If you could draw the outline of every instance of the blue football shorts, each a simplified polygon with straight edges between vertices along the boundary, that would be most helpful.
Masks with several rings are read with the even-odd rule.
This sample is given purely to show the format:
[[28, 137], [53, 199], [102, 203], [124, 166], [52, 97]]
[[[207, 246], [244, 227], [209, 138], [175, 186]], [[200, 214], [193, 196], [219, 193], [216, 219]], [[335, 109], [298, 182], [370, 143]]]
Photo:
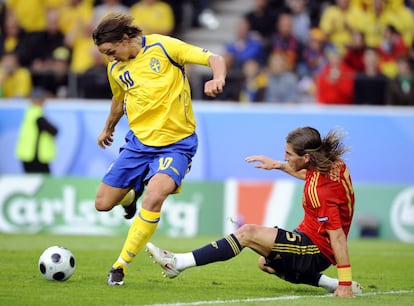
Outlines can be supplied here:
[[160, 147], [148, 146], [140, 142], [130, 129], [125, 138], [126, 142], [120, 149], [120, 153], [118, 157], [110, 166], [102, 180], [105, 183], [113, 187], [122, 188], [134, 188], [137, 193], [142, 193], [149, 179], [157, 173], [166, 173], [174, 180], [177, 187], [175, 193], [180, 192], [182, 181], [191, 168], [192, 158], [196, 153], [198, 145], [198, 139], [195, 133], [171, 145]]

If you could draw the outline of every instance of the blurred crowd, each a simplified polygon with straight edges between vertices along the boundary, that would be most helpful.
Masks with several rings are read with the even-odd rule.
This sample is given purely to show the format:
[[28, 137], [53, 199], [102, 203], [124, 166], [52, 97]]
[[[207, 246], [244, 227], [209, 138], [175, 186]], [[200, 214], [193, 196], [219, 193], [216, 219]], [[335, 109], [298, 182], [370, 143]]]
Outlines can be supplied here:
[[[223, 55], [227, 63], [229, 73], [225, 91], [219, 96], [219, 100], [252, 103], [305, 103], [340, 104], [414, 105], [414, 0], [252, 0], [252, 9], [242, 14], [223, 48]], [[192, 27], [204, 27], [211, 30], [219, 30], [219, 23], [209, 0], [190, 0], [184, 1], [164, 0], [8, 0], [1, 8], [1, 30], [0, 97], [29, 97], [34, 87], [44, 89], [50, 97], [66, 98], [71, 97], [106, 99], [111, 97], [106, 74], [106, 59], [99, 54], [91, 38], [91, 32], [103, 15], [110, 11], [130, 12], [145, 34], [158, 33], [180, 37], [183, 30]]]
[[[1, 26], [0, 33], [1, 42], [0, 55], [0, 98], [30, 97], [34, 89], [42, 89], [47, 93], [47, 97], [58, 98], [78, 97], [82, 98], [101, 99], [112, 98], [106, 75], [106, 58], [102, 56], [94, 45], [91, 35], [94, 28], [104, 15], [112, 11], [130, 13], [135, 19], [145, 34], [157, 33], [179, 37], [182, 23], [187, 27], [206, 27], [210, 29], [217, 29], [218, 22], [211, 8], [209, 0], [195, 0], [181, 1], [167, 0], [163, 1], [153, 0], [9, 0], [1, 2], [0, 13]], [[184, 15], [184, 5], [191, 10], [189, 14]]]
[[232, 41], [226, 44], [224, 53], [230, 74], [225, 93], [222, 98], [230, 101], [274, 103], [362, 104], [367, 105], [414, 105], [414, 39], [414, 0], [335, 0], [331, 1], [297, 0], [274, 1], [270, 0], [254, 0], [254, 8], [241, 16]]

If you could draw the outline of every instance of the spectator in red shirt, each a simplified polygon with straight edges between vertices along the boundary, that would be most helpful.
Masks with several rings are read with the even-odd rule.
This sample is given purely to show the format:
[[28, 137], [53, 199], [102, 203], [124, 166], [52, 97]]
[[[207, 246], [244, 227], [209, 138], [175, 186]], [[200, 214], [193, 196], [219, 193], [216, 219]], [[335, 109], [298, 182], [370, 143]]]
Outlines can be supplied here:
[[343, 57], [341, 55], [334, 47], [327, 48], [327, 56], [328, 62], [316, 76], [316, 99], [319, 104], [353, 104], [353, 89], [355, 72], [343, 61]]
[[351, 68], [356, 72], [363, 72], [365, 67], [364, 66], [364, 53], [366, 49], [365, 36], [364, 32], [358, 31], [352, 31], [352, 41], [350, 45], [346, 47], [344, 58], [344, 62]]
[[[246, 162], [257, 162], [254, 167], [269, 170], [278, 169], [305, 181], [302, 204], [304, 211], [304, 219], [293, 232], [280, 228], [249, 224], [243, 225], [233, 233], [191, 252], [176, 254], [160, 249], [151, 243], [147, 243], [147, 251], [154, 260], [162, 266], [164, 276], [173, 278], [186, 268], [204, 265], [215, 262], [228, 260], [238, 255], [244, 248], [248, 247], [260, 255], [258, 263], [260, 269], [292, 283], [299, 283], [322, 287], [340, 297], [353, 297], [354, 293], [361, 292], [360, 284], [352, 280], [351, 266], [348, 252], [347, 239], [354, 211], [354, 194], [349, 170], [341, 157], [347, 150], [343, 145], [341, 136], [335, 131], [331, 131], [324, 137], [313, 127], [301, 127], [292, 131], [287, 135], [285, 147], [285, 157], [286, 163], [263, 156], [251, 156], [246, 158]], [[338, 279], [328, 277], [321, 273], [331, 265], [336, 265], [338, 270]]]

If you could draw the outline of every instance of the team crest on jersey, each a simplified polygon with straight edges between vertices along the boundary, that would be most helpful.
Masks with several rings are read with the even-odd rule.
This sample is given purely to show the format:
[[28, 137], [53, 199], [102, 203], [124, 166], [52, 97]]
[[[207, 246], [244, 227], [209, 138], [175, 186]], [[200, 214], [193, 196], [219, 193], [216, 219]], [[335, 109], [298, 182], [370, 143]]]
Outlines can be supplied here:
[[153, 71], [159, 73], [161, 69], [160, 65], [160, 61], [157, 59], [153, 57], [150, 60], [150, 67]]

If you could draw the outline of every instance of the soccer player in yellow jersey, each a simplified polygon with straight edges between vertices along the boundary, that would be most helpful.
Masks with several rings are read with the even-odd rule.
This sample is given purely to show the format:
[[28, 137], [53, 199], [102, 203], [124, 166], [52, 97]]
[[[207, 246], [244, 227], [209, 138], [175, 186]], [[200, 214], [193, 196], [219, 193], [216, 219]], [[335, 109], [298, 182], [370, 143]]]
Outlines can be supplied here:
[[185, 175], [190, 170], [192, 158], [196, 152], [198, 143], [195, 131], [196, 124], [193, 112], [189, 83], [185, 71], [185, 64], [196, 64], [208, 66], [212, 69], [213, 78], [205, 83], [204, 90], [206, 95], [213, 97], [222, 92], [225, 84], [226, 70], [224, 60], [221, 56], [171, 37], [156, 34], [144, 36], [140, 28], [132, 24], [133, 18], [126, 14], [112, 13], [102, 19], [93, 32], [93, 39], [100, 52], [108, 57], [108, 76], [113, 95], [111, 109], [98, 140], [98, 145], [103, 149], [112, 144], [114, 128], [124, 113], [128, 120], [130, 129], [126, 136], [126, 143], [120, 150], [119, 156], [105, 174], [96, 194], [95, 204], [97, 211], [108, 211], [120, 203], [126, 211], [125, 217], [129, 219], [135, 216], [137, 198], [145, 191], [138, 215], [131, 224], [126, 241], [118, 258], [113, 265], [108, 275], [108, 285], [123, 285], [123, 280], [129, 264], [154, 233], [158, 224], [163, 203], [169, 194], [178, 193]]

